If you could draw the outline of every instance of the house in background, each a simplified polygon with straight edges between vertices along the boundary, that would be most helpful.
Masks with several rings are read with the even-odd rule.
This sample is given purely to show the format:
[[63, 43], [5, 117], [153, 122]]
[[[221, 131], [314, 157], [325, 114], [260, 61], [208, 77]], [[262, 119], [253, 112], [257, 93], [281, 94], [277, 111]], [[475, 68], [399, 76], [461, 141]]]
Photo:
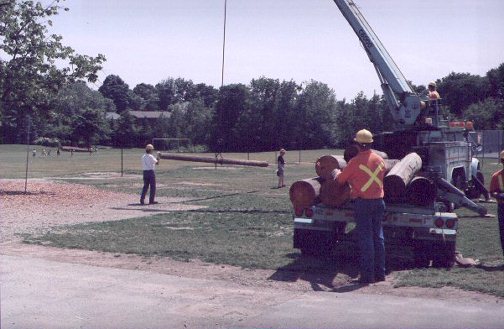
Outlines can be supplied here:
[[[170, 112], [162, 111], [128, 111], [128, 113], [132, 116], [138, 121], [152, 120], [156, 120], [160, 118], [169, 118], [171, 114]], [[120, 118], [121, 116], [122, 115], [115, 112], [106, 112], [106, 119], [114, 121]]]

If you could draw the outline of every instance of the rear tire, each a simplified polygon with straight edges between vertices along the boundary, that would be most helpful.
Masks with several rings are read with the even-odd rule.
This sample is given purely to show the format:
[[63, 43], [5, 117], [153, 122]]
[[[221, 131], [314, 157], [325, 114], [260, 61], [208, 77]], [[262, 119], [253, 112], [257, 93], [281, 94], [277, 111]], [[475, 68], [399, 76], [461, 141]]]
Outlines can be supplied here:
[[417, 242], [414, 246], [414, 257], [415, 267], [420, 268], [425, 268], [429, 266], [430, 264], [430, 259], [429, 254], [430, 254], [428, 246], [424, 243], [424, 242], [418, 241]]
[[487, 190], [484, 187], [484, 176], [481, 171], [477, 171], [476, 176], [476, 177], [479, 182], [479, 183], [473, 180], [473, 181], [470, 187], [466, 192], [466, 196], [471, 199], [478, 199], [483, 194], [485, 198], [485, 199], [489, 200], [489, 195]]
[[455, 242], [451, 241], [442, 242], [435, 244], [432, 253], [432, 261], [433, 259], [432, 265], [433, 267], [442, 268], [450, 268], [454, 266], [455, 260]]
[[294, 229], [294, 248], [300, 249], [302, 255], [311, 256], [325, 256], [330, 254], [334, 245], [334, 239], [330, 232], [321, 232], [306, 230], [300, 230]]
[[484, 185], [485, 184], [485, 180], [484, 176], [482, 172], [478, 170], [476, 174], [477, 179]]
[[457, 174], [455, 174], [453, 178], [453, 185], [459, 189], [459, 190], [464, 191], [466, 186], [464, 175], [463, 175], [459, 173]]

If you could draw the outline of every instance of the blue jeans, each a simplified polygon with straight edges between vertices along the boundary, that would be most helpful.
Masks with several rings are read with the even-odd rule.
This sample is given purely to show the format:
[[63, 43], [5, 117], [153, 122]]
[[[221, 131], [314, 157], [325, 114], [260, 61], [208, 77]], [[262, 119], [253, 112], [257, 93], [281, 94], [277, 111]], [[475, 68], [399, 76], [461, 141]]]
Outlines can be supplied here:
[[372, 282], [376, 279], [381, 279], [385, 277], [385, 255], [384, 238], [382, 224], [385, 211], [385, 204], [383, 199], [359, 199], [354, 202], [354, 214], [356, 222], [356, 229], [360, 251], [360, 272], [361, 280]]
[[504, 255], [504, 203], [499, 203], [498, 206], [498, 219], [500, 235], [501, 246], [503, 253], [503, 257]]
[[154, 201], [156, 189], [156, 181], [155, 174], [154, 170], [144, 170], [143, 173], [143, 181], [144, 183], [140, 200], [143, 204], [147, 191], [150, 185], [149, 202], [149, 203], [153, 203]]

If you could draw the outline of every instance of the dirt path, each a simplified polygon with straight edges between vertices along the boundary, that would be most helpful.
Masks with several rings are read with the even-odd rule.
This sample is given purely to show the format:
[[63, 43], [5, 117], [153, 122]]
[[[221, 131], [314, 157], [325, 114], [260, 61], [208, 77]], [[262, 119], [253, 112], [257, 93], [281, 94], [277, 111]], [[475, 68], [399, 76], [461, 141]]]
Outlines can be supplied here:
[[[349, 284], [348, 279], [317, 273], [296, 273], [296, 280], [289, 279], [293, 273], [285, 273], [285, 280], [281, 273], [270, 270], [248, 270], [226, 265], [219, 265], [204, 263], [200, 261], [180, 262], [164, 257], [143, 257], [131, 255], [107, 253], [73, 249], [62, 249], [21, 243], [20, 233], [40, 233], [48, 230], [53, 226], [89, 222], [117, 220], [155, 214], [163, 212], [201, 208], [201, 206], [182, 204], [183, 199], [159, 198], [160, 204], [152, 206], [140, 206], [136, 195], [101, 190], [90, 186], [55, 182], [46, 180], [29, 180], [29, 194], [24, 194], [24, 180], [0, 180], [0, 200], [1, 210], [0, 223], [1, 253], [7, 255], [24, 255], [70, 263], [148, 271], [163, 274], [177, 275], [181, 277], [213, 279], [226, 281], [260, 290], [262, 288], [273, 288], [285, 291], [334, 291], [345, 292]], [[453, 288], [431, 289], [410, 287], [406, 288], [393, 288], [393, 277], [387, 277], [388, 281], [355, 290], [359, 293], [382, 294], [413, 297], [433, 297], [441, 300], [462, 298], [467, 301], [484, 302], [497, 302], [501, 299], [480, 293], [468, 292]]]

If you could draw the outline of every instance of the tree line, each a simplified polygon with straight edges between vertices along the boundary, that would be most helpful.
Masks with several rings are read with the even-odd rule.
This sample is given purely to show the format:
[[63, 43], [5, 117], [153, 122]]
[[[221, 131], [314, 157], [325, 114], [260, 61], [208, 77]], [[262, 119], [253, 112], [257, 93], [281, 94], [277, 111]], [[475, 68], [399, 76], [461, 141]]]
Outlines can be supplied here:
[[[122, 147], [140, 147], [155, 137], [190, 138], [193, 143], [212, 151], [265, 151], [279, 148], [304, 149], [346, 146], [357, 129], [366, 128], [375, 133], [392, 130], [392, 120], [382, 95], [368, 97], [361, 92], [351, 100], [337, 99], [335, 91], [323, 82], [311, 81], [300, 83], [263, 77], [255, 78], [248, 84], [229, 84], [218, 89], [202, 83], [196, 84], [189, 79], [168, 77], [155, 85], [140, 83], [132, 89], [117, 75], [108, 75], [97, 91], [89, 88], [86, 82], [96, 82], [105, 56], [92, 57], [78, 54], [71, 48], [63, 45], [61, 36], [49, 34], [47, 28], [51, 23], [50, 17], [61, 11], [60, 0], [47, 7], [30, 1], [0, 3], [0, 21], [1, 49], [5, 55], [0, 60], [0, 115], [2, 131], [2, 143], [22, 143], [38, 141], [86, 146], [100, 144]], [[499, 67], [489, 70], [485, 76], [472, 75], [467, 73], [452, 73], [436, 81], [448, 116], [452, 118], [473, 120], [476, 129], [504, 129], [504, 62]], [[155, 120], [138, 119], [129, 114], [133, 111], [159, 111], [164, 114]], [[115, 120], [107, 119], [106, 112], [113, 112], [121, 115]], [[412, 86], [420, 94], [425, 93], [426, 86]]]

